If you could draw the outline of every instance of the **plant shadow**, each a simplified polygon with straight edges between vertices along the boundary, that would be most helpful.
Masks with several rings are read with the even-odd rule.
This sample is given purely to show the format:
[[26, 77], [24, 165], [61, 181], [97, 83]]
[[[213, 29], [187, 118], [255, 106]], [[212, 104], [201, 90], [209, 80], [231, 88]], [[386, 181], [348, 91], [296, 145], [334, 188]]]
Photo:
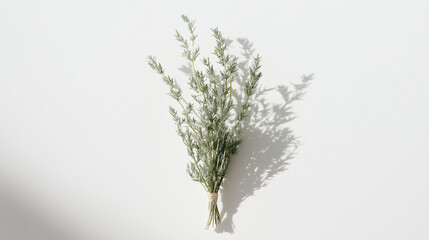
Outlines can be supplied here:
[[[288, 124], [296, 118], [292, 108], [293, 103], [302, 99], [308, 86], [313, 78], [313, 74], [302, 76], [299, 83], [281, 85], [270, 88], [259, 86], [255, 94], [250, 116], [242, 124], [241, 132], [242, 140], [238, 150], [238, 154], [233, 156], [228, 167], [227, 173], [221, 186], [220, 192], [222, 205], [221, 215], [222, 223], [213, 230], [218, 233], [234, 233], [235, 227], [233, 220], [241, 204], [258, 190], [268, 185], [273, 178], [286, 170], [290, 160], [294, 158], [300, 144], [298, 138]], [[246, 38], [237, 38], [241, 51], [241, 60], [237, 65], [239, 70], [234, 79], [237, 87], [232, 94], [237, 107], [235, 110], [236, 114], [243, 103], [245, 83], [249, 80], [249, 71], [255, 51], [251, 42]], [[179, 69], [189, 77], [193, 74], [191, 65], [182, 65]], [[274, 102], [268, 99], [274, 94], [280, 94], [281, 102]], [[234, 42], [229, 39], [225, 39], [228, 46]]]
[[[314, 75], [303, 75], [299, 84], [283, 85], [277, 86], [273, 88], [259, 87], [255, 95], [255, 99], [250, 117], [243, 123], [242, 138], [242, 142], [239, 147], [238, 155], [233, 156], [228, 167], [228, 172], [222, 184], [221, 193], [222, 208], [221, 213], [222, 222], [214, 231], [218, 233], [234, 233], [235, 227], [233, 219], [243, 201], [253, 195], [258, 190], [268, 185], [273, 178], [286, 170], [290, 160], [293, 159], [300, 144], [298, 138], [287, 124], [297, 117], [292, 110], [292, 104], [296, 101], [301, 100]], [[249, 65], [254, 52], [253, 44], [247, 38], [240, 38], [236, 40], [240, 45], [244, 61], [239, 63], [240, 74], [237, 81], [242, 88], [248, 79]], [[267, 100], [267, 96], [278, 93], [283, 101], [277, 103]], [[242, 99], [240, 93], [235, 93], [237, 99]]]

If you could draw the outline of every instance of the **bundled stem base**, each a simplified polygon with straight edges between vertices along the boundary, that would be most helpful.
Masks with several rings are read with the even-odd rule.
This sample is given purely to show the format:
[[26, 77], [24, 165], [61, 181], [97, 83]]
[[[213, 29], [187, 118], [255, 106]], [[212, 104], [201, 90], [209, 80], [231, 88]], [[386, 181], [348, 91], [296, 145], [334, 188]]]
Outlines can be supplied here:
[[218, 193], [208, 193], [209, 204], [208, 205], [209, 213], [208, 222], [207, 220], [206, 230], [209, 229], [210, 225], [211, 225], [214, 227], [218, 226], [221, 222], [219, 211], [217, 205], [217, 203]]

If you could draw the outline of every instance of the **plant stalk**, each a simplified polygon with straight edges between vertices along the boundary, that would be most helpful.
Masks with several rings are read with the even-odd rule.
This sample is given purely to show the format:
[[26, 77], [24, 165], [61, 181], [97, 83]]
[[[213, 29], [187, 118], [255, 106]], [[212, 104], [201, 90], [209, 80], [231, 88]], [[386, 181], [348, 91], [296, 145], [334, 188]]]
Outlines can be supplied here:
[[210, 193], [209, 191], [208, 195], [209, 203], [208, 202], [209, 215], [208, 220], [206, 226], [206, 230], [208, 230], [210, 226], [215, 227], [216, 227], [221, 223], [220, 214], [218, 209], [217, 204], [218, 193]]

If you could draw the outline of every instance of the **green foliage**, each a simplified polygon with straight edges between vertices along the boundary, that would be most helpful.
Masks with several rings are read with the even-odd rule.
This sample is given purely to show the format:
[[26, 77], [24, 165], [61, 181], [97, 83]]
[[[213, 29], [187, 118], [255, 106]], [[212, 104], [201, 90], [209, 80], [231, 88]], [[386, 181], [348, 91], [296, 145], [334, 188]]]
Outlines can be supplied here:
[[[182, 55], [191, 67], [192, 74], [188, 77], [188, 84], [192, 92], [192, 102], [186, 101], [176, 80], [166, 74], [161, 64], [152, 56], [147, 57], [149, 66], [157, 72], [169, 88], [169, 95], [177, 102], [180, 109], [180, 113], [174, 108], [170, 106], [170, 113], [177, 127], [177, 133], [182, 139], [192, 160], [187, 165], [186, 169], [191, 179], [202, 184], [206, 191], [212, 193], [217, 193], [225, 175], [232, 155], [236, 153], [241, 140], [240, 135], [243, 120], [249, 115], [253, 96], [259, 81], [262, 75], [260, 71], [260, 59], [259, 55], [253, 58], [253, 63], [249, 71], [249, 77], [244, 85], [244, 89], [238, 89], [244, 93], [241, 100], [232, 96], [235, 89], [234, 80], [238, 77], [237, 68], [238, 59], [227, 52], [227, 44], [220, 31], [216, 28], [212, 30], [216, 43], [213, 53], [221, 70], [216, 70], [209, 58], [201, 58], [205, 71], [196, 70], [195, 63], [199, 58], [200, 50], [194, 41], [198, 38], [195, 32], [195, 21], [182, 14], [182, 19], [187, 25], [190, 35], [188, 39], [177, 31], [175, 36], [182, 49]], [[236, 106], [239, 102], [243, 105]]]

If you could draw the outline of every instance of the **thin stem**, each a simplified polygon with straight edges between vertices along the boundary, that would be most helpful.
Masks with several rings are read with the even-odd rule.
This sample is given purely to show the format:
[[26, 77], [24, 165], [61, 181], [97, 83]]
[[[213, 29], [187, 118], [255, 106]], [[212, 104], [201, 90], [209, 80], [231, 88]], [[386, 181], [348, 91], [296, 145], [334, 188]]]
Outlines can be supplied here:
[[[194, 161], [195, 164], [202, 180], [203, 180], [204, 184], [205, 185], [207, 189], [209, 189], [206, 181], [203, 175], [202, 176], [202, 171], [200, 170], [199, 165], [198, 165], [194, 155], [193, 149], [191, 143], [190, 145], [191, 151], [189, 151], [193, 154], [191, 156]], [[197, 134], [195, 130], [191, 125], [189, 121], [188, 115], [186, 114], [185, 114], [187, 118], [188, 124], [194, 132], [196, 134]], [[181, 102], [179, 101], [178, 101], [184, 111], [185, 111], [185, 110]]]

